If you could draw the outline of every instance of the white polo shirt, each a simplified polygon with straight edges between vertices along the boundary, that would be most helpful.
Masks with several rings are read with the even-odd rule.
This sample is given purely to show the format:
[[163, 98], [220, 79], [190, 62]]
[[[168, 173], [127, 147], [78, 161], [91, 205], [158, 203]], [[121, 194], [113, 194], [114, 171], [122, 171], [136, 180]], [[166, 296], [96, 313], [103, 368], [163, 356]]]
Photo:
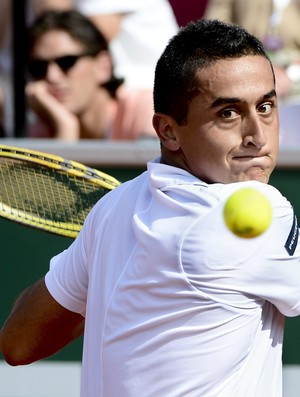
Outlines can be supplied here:
[[[206, 184], [184, 170], [154, 162], [149, 162], [147, 171], [133, 180], [125, 183], [105, 196], [91, 211], [79, 236], [67, 250], [52, 259], [50, 272], [46, 275], [47, 287], [55, 299], [65, 307], [86, 317], [82, 373], [82, 397], [242, 397], [278, 397], [282, 395], [282, 366], [281, 362], [284, 316], [300, 315], [300, 251], [297, 242], [298, 230], [290, 203], [273, 187], [255, 181], [231, 184]], [[272, 200], [273, 220], [269, 229], [259, 237], [251, 239], [241, 239], [232, 234], [224, 224], [222, 213], [225, 200], [234, 191], [243, 186], [252, 186], [264, 192]]]

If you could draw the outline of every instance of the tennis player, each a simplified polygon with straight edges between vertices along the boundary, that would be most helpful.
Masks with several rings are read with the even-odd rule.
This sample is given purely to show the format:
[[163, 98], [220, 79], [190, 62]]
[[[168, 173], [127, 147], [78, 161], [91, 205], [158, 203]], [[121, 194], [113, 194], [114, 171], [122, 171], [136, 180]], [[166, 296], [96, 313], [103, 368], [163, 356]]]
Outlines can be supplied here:
[[[282, 393], [282, 347], [285, 316], [300, 315], [300, 256], [297, 221], [290, 203], [268, 181], [276, 163], [278, 148], [278, 110], [273, 69], [261, 43], [242, 28], [213, 20], [201, 20], [183, 27], [170, 41], [157, 64], [154, 87], [155, 112], [153, 123], [161, 143], [161, 156], [148, 163], [147, 171], [108, 193], [91, 211], [80, 234], [69, 248], [52, 259], [49, 272], [18, 299], [1, 331], [1, 349], [8, 363], [15, 365], [30, 363], [53, 354], [80, 334], [85, 320], [81, 396], [86, 397], [267, 397], [280, 397]], [[231, 193], [244, 186], [251, 186], [266, 194], [272, 204], [273, 218], [270, 228], [258, 237], [250, 239], [238, 238], [226, 228], [222, 214], [224, 202]]]

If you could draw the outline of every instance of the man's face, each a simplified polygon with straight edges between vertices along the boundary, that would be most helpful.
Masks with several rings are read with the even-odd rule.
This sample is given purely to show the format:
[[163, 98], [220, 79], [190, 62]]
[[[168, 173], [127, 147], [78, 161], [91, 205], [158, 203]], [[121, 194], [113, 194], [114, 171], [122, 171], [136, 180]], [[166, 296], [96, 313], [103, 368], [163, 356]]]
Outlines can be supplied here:
[[268, 60], [261, 56], [245, 56], [237, 59], [221, 60], [199, 72], [199, 81], [200, 93], [190, 104], [186, 125], [180, 126], [175, 122], [173, 126], [173, 132], [179, 148], [170, 149], [176, 151], [177, 165], [187, 170], [204, 181], [226, 183], [251, 180], [255, 180], [267, 183], [276, 163], [278, 152], [278, 111], [272, 70]]
[[47, 91], [63, 104], [72, 112], [77, 115], [85, 111], [93, 103], [94, 97], [99, 88], [99, 75], [97, 71], [99, 65], [96, 61], [96, 57], [87, 56], [78, 58], [72, 67], [65, 71], [54, 61], [50, 62], [52, 60], [70, 55], [80, 55], [86, 52], [83, 46], [72, 38], [68, 33], [58, 30], [54, 30], [43, 34], [36, 42], [31, 55], [31, 59], [49, 61], [45, 75], [40, 80], [44, 81], [47, 85]]

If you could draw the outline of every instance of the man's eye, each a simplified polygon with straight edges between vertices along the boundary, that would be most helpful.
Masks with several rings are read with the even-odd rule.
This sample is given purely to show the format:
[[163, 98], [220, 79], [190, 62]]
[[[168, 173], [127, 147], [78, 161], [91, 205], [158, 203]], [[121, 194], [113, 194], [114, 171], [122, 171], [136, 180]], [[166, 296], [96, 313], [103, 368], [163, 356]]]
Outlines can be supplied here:
[[226, 119], [232, 119], [236, 117], [237, 117], [238, 113], [236, 110], [232, 109], [226, 109], [222, 111], [221, 116]]
[[263, 113], [267, 114], [271, 112], [273, 108], [273, 105], [270, 103], [265, 103], [259, 106], [259, 110], [262, 114]]

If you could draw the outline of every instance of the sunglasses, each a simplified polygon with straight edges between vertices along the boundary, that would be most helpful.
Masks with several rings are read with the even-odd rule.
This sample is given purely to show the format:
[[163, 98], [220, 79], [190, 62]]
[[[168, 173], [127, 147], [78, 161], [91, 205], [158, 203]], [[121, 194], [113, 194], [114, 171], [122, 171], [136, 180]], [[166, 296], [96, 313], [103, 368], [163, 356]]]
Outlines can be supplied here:
[[53, 63], [57, 64], [62, 71], [66, 73], [74, 66], [79, 59], [83, 57], [94, 56], [94, 54], [88, 53], [82, 53], [84, 54], [72, 55], [68, 55], [48, 60], [35, 59], [31, 60], [28, 64], [28, 70], [30, 74], [33, 78], [37, 80], [45, 78], [47, 73], [49, 64]]

